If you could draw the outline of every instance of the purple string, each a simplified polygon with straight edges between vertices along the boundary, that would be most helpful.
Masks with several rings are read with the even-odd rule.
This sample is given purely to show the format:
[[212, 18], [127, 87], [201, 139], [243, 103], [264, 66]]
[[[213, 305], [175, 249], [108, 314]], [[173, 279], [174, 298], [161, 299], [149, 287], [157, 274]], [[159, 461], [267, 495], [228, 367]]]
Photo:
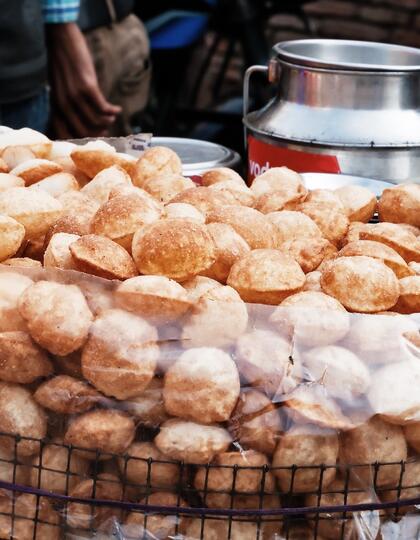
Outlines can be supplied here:
[[236, 516], [264, 516], [295, 515], [313, 513], [332, 513], [355, 512], [378, 510], [406, 506], [415, 506], [420, 505], [420, 497], [399, 500], [394, 502], [368, 503], [349, 505], [314, 506], [294, 508], [256, 509], [220, 509], [200, 508], [169, 506], [160, 506], [122, 501], [80, 498], [50, 492], [45, 490], [7, 482], [0, 481], [0, 489], [41, 496], [68, 503], [77, 503], [89, 505], [110, 507], [132, 511], [137, 511], [145, 513], [154, 513], [174, 515], [183, 514], [190, 515], [225, 516], [223, 517]]

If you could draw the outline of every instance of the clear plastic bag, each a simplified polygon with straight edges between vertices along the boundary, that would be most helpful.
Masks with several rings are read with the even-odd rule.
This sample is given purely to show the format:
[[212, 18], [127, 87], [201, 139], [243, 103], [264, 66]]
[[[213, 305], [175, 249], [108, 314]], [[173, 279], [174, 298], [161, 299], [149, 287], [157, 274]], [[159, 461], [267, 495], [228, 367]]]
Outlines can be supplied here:
[[217, 294], [203, 282], [190, 288], [191, 307], [178, 311], [165, 303], [165, 316], [147, 319], [136, 314], [136, 302], [121, 302], [117, 283], [70, 271], [0, 267], [0, 310], [0, 539], [116, 538], [126, 540], [143, 538], [236, 539], [418, 539], [420, 494], [420, 361], [418, 316], [352, 314], [332, 309], [308, 309], [247, 304], [221, 286]]

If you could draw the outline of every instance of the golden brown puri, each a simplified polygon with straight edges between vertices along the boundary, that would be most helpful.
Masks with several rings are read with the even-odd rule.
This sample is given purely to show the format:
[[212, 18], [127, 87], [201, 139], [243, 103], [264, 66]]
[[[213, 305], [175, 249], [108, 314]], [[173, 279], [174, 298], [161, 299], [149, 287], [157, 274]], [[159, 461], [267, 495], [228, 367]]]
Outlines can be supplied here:
[[118, 186], [125, 185], [132, 186], [130, 177], [125, 170], [117, 166], [112, 166], [102, 170], [88, 183], [81, 189], [81, 193], [90, 198], [96, 201], [100, 204], [104, 204], [110, 197], [111, 191]]
[[220, 191], [212, 190], [203, 186], [199, 186], [185, 190], [178, 194], [169, 201], [171, 203], [185, 203], [193, 206], [205, 216], [209, 213], [227, 205], [234, 205], [235, 202], [232, 197]]
[[40, 190], [44, 191], [48, 193], [53, 197], [58, 199], [59, 197], [68, 192], [78, 191], [80, 188], [78, 183], [76, 179], [72, 174], [64, 172], [59, 172], [31, 185], [30, 188], [32, 190]]
[[400, 290], [400, 295], [398, 301], [392, 310], [403, 314], [420, 313], [420, 276], [416, 275], [414, 276], [405, 277], [399, 280]]
[[19, 251], [25, 236], [25, 229], [23, 225], [11, 217], [0, 215], [0, 263], [15, 255]]
[[312, 219], [320, 229], [324, 237], [338, 247], [346, 234], [349, 226], [349, 220], [344, 209], [334, 206], [329, 203], [313, 202], [308, 202], [304, 201], [297, 209]]
[[251, 188], [257, 196], [261, 195], [268, 192], [273, 192], [279, 189], [283, 189], [285, 188], [298, 190], [302, 186], [304, 186], [303, 181], [299, 174], [286, 167], [275, 167], [256, 177], [252, 183]]
[[291, 257], [273, 249], [258, 249], [250, 252], [237, 261], [232, 267], [227, 280], [228, 285], [237, 290], [243, 300], [247, 302], [264, 304], [277, 305], [288, 296], [297, 292], [302, 288], [305, 282], [305, 275], [297, 262]]
[[184, 281], [208, 269], [216, 259], [216, 251], [214, 243], [205, 225], [186, 219], [165, 219], [149, 225], [140, 230], [134, 235], [132, 249], [133, 257], [140, 274], [162, 275], [180, 282]]
[[396, 223], [404, 223], [420, 227], [420, 215], [419, 211], [420, 203], [420, 185], [414, 184], [403, 184], [390, 188], [384, 190], [379, 200], [378, 207], [379, 217], [381, 221]]
[[394, 272], [382, 262], [371, 257], [363, 256], [352, 256], [350, 257], [340, 257], [327, 263], [322, 272], [321, 281], [321, 287], [325, 293], [335, 298], [350, 311], [365, 313], [371, 313], [391, 309], [397, 301], [400, 293], [400, 286]]
[[202, 185], [207, 187], [214, 184], [221, 182], [230, 181], [234, 181], [241, 185], [245, 183], [242, 178], [237, 172], [229, 168], [221, 167], [219, 168], [212, 169], [202, 174]]
[[143, 188], [148, 179], [161, 175], [174, 174], [182, 175], [182, 164], [177, 154], [169, 148], [157, 146], [147, 149], [136, 163], [133, 174], [133, 184]]
[[11, 170], [10, 173], [23, 179], [27, 187], [54, 174], [60, 173], [63, 170], [61, 166], [55, 162], [44, 159], [32, 159], [21, 163]]
[[372, 219], [377, 207], [377, 200], [375, 195], [366, 188], [359, 186], [348, 185], [335, 190], [335, 193], [339, 198], [350, 222], [360, 222], [367, 223]]
[[388, 223], [380, 223], [376, 224], [366, 224], [360, 232], [359, 236], [361, 240], [371, 240], [383, 243], [394, 249], [407, 263], [412, 262], [420, 262], [420, 242], [416, 236], [410, 231], [398, 224]]

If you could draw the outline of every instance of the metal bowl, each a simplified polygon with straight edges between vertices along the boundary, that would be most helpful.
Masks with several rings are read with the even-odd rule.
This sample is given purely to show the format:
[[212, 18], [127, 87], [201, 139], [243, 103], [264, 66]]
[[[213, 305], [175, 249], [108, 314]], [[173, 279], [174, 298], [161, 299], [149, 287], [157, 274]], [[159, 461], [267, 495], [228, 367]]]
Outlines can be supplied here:
[[378, 197], [380, 197], [384, 189], [393, 187], [393, 183], [363, 177], [343, 174], [317, 173], [302, 173], [301, 175], [304, 180], [306, 187], [311, 190], [316, 189], [329, 189], [333, 190], [348, 185], [355, 185], [367, 188]]

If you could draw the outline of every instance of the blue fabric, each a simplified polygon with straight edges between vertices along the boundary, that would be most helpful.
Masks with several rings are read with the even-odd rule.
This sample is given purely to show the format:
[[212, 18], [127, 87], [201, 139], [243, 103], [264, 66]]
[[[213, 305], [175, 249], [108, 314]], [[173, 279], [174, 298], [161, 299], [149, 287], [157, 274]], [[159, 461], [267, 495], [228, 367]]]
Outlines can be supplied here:
[[73, 22], [77, 21], [79, 12], [80, 2], [79, 0], [42, 0], [42, 6], [44, 22], [48, 24], [56, 24]]
[[[151, 31], [150, 36], [151, 48], [155, 50], [158, 49], [171, 49], [189, 46], [198, 40], [202, 35], [207, 27], [209, 17], [205, 14], [189, 14], [185, 12], [181, 14], [174, 11], [173, 18], [168, 17], [161, 27]], [[169, 11], [168, 15], [172, 14]]]
[[20, 101], [8, 104], [0, 105], [0, 125], [4, 125], [14, 129], [19, 129], [24, 127], [28, 127], [43, 133], [45, 133], [47, 128], [49, 116], [49, 92], [45, 87], [41, 93], [33, 97]]

